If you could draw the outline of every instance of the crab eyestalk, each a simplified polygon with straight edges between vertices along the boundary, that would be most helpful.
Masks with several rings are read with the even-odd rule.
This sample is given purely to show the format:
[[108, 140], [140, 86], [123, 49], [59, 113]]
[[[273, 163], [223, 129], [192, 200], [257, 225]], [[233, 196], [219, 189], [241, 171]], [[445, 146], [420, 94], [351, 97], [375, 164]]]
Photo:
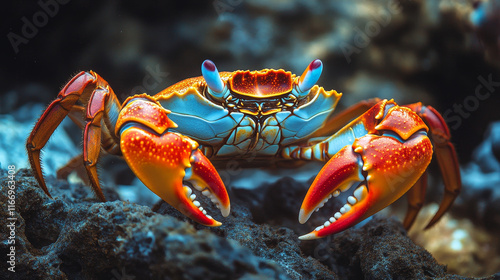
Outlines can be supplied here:
[[202, 75], [205, 80], [207, 84], [207, 90], [210, 95], [216, 99], [221, 100], [226, 98], [229, 92], [223, 81], [221, 79], [218, 71], [216, 66], [212, 61], [207, 59], [203, 62], [201, 67]]
[[148, 100], [143, 96], [137, 96], [135, 100], [131, 99], [120, 113], [117, 125], [121, 141], [120, 146], [123, 155], [129, 166], [136, 175], [147, 187], [161, 198], [186, 216], [201, 224], [209, 226], [218, 226], [222, 224], [212, 218], [199, 203], [192, 189], [183, 182], [188, 182], [204, 195], [209, 197], [221, 210], [222, 216], [228, 216], [230, 209], [230, 204], [228, 194], [220, 177], [214, 167], [198, 148], [198, 144], [188, 137], [168, 131], [168, 128], [177, 126], [167, 116], [168, 112], [153, 100]]
[[320, 59], [314, 59], [308, 66], [303, 73], [298, 79], [296, 84], [291, 93], [300, 99], [308, 95], [310, 90], [316, 83], [319, 79], [321, 75], [323, 69], [323, 65]]

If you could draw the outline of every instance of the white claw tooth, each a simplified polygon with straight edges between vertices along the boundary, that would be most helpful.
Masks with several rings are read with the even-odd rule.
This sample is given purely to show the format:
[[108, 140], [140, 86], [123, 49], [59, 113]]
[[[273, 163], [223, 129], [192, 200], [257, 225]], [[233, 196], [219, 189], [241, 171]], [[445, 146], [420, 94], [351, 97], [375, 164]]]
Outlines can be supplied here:
[[342, 216], [342, 214], [338, 212], [337, 211], [334, 215], [335, 218], [338, 219]]
[[328, 197], [328, 199], [331, 199], [333, 196], [333, 194], [330, 194]]
[[318, 212], [319, 210], [319, 208], [317, 208], [316, 207], [315, 212]]
[[316, 231], [318, 231], [324, 228], [323, 224], [322, 226], [318, 226], [315, 230]]
[[328, 221], [327, 220], [324, 224], [325, 227], [329, 226], [331, 223]]
[[192, 192], [192, 191], [190, 187], [184, 186], [184, 190], [186, 194], [186, 196], [190, 196]]
[[196, 201], [193, 201], [193, 204], [197, 207], [199, 207], [201, 205], [200, 202]]
[[354, 197], [359, 201], [363, 199], [367, 194], [367, 190], [365, 185], [363, 185], [359, 187], [354, 191]]
[[220, 208], [219, 204], [216, 204], [217, 209], [221, 209]]
[[202, 213], [206, 215], [207, 214], [206, 210], [202, 210]]
[[207, 218], [212, 219], [213, 219], [212, 216], [208, 215], [206, 215]]
[[202, 194], [206, 196], [209, 196], [210, 195], [210, 191], [206, 190], [202, 191]]
[[200, 206], [199, 209], [201, 211], [205, 210], [204, 209], [204, 208]]
[[347, 212], [345, 208], [346, 207], [341, 207], [339, 211], [341, 214], [345, 214]]
[[324, 205], [324, 203], [322, 203], [320, 204], [318, 209], [323, 207]]
[[338, 190], [337, 190], [333, 192], [333, 196], [336, 197], [338, 197], [340, 195], [340, 191]]
[[196, 185], [193, 186], [199, 191], [202, 191], [202, 186]]
[[193, 200], [197, 197], [196, 196], [195, 194], [191, 194], [190, 197], [191, 200]]
[[349, 196], [347, 200], [351, 205], [354, 205], [357, 201], [355, 197], [351, 196]]
[[333, 217], [332, 217], [329, 219], [330, 223], [333, 223], [337, 220]]
[[341, 208], [344, 208], [346, 212], [350, 211], [351, 209], [351, 205], [347, 204], [346, 204]]

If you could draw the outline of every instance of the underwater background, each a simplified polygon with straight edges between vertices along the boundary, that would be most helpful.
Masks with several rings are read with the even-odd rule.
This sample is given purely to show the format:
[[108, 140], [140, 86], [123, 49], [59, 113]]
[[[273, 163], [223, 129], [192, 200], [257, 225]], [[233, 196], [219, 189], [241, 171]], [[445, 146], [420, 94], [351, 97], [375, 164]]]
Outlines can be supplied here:
[[[41, 0], [37, 1], [10, 1], [3, 3], [0, 93], [0, 172], [1, 182], [0, 279], [436, 279], [500, 279], [500, 68], [500, 1], [444, 0], [379, 0], [297, 1], [275, 0], [147, 1], [128, 2], [116, 1]], [[43, 166], [48, 186], [54, 199], [48, 198], [39, 187], [28, 168], [25, 142], [35, 122], [69, 79], [81, 70], [93, 70], [107, 80], [121, 101], [134, 94], [146, 92], [152, 95], [181, 80], [201, 75], [200, 65], [206, 58], [214, 61], [220, 71], [282, 69], [298, 74], [315, 58], [322, 59], [325, 68], [317, 85], [343, 93], [337, 112], [367, 98], [393, 98], [400, 104], [422, 102], [437, 109], [448, 124], [459, 159], [463, 184], [461, 193], [449, 211], [437, 225], [426, 231], [422, 229], [437, 210], [444, 188], [437, 164], [431, 163], [426, 203], [413, 228], [407, 233], [401, 224], [407, 205], [405, 197], [360, 225], [329, 237], [314, 241], [298, 241], [298, 236], [314, 228], [315, 223], [332, 214], [335, 204], [322, 208], [314, 221], [299, 225], [297, 215], [306, 191], [319, 169], [317, 165], [300, 171], [243, 169], [230, 170], [224, 179], [233, 205], [228, 218], [217, 217], [224, 225], [218, 228], [206, 228], [184, 217], [143, 186], [123, 160], [112, 156], [101, 156], [99, 174], [107, 202], [101, 204], [83, 180], [73, 173], [56, 180], [57, 170], [82, 151], [82, 131], [69, 120], [65, 120], [44, 149]], [[5, 226], [11, 214], [8, 205], [9, 166], [15, 166], [16, 195], [15, 202], [15, 272], [9, 271], [11, 229]]]

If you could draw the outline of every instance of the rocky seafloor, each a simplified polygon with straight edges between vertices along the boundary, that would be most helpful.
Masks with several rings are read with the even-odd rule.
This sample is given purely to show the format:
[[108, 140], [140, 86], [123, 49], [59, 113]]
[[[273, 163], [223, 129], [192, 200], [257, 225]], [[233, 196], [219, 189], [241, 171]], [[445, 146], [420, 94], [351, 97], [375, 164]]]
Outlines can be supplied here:
[[[1, 220], [5, 222], [9, 216], [17, 219], [14, 232], [15, 248], [15, 272], [2, 273], [1, 279], [473, 279], [447, 273], [446, 266], [438, 263], [431, 254], [410, 239], [399, 221], [381, 216], [372, 219], [363, 227], [346, 231], [329, 238], [317, 241], [299, 241], [296, 214], [300, 201], [296, 199], [304, 194], [306, 186], [288, 178], [283, 178], [273, 185], [265, 185], [254, 190], [234, 189], [230, 191], [232, 210], [230, 216], [221, 220], [220, 214], [213, 215], [224, 222], [223, 227], [209, 228], [193, 224], [168, 205], [161, 203], [156, 205], [157, 213], [149, 207], [118, 200], [118, 194], [106, 187], [105, 194], [110, 201], [105, 203], [97, 202], [88, 187], [48, 177], [48, 185], [54, 200], [45, 195], [27, 169], [21, 169], [15, 175], [15, 209], [12, 217], [5, 206], [0, 211]], [[0, 201], [7, 201], [7, 170], [1, 170], [2, 186], [0, 193]], [[0, 260], [2, 271], [7, 271], [8, 261], [6, 254], [2, 253]], [[306, 227], [310, 227], [315, 219], [328, 216], [327, 211], [322, 209], [312, 222], [308, 222]], [[3, 241], [12, 233], [4, 226], [0, 231]], [[206, 201], [200, 199], [210, 213], [218, 212]], [[9, 252], [9, 245], [4, 241], [0, 244], [1, 252]], [[497, 279], [499, 275], [481, 279]]]

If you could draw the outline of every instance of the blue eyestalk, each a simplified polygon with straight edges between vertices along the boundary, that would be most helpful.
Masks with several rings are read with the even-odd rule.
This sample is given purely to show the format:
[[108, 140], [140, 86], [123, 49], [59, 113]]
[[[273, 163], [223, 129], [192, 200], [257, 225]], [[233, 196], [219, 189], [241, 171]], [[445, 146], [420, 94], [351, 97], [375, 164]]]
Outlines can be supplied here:
[[292, 92], [296, 97], [303, 97], [309, 94], [310, 89], [314, 86], [319, 79], [321, 75], [323, 68], [323, 63], [318, 59], [314, 59], [308, 66], [298, 80], [298, 84], [297, 85]]
[[221, 79], [218, 71], [216, 65], [212, 61], [207, 59], [202, 64], [201, 68], [202, 74], [207, 84], [208, 88], [208, 92], [214, 97], [218, 99], [225, 98], [225, 94], [227, 90], [224, 83]]

